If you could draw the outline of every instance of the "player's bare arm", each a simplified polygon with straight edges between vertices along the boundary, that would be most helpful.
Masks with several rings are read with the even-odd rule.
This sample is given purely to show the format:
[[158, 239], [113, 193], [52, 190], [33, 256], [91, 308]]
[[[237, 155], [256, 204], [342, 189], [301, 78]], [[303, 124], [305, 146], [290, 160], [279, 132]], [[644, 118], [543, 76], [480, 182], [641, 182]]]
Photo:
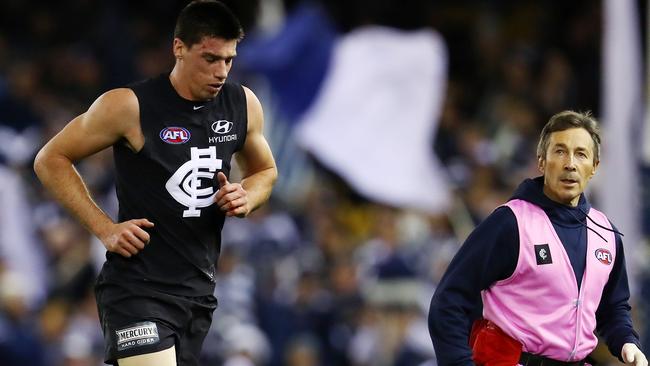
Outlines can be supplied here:
[[241, 184], [228, 182], [224, 174], [220, 172], [218, 176], [220, 188], [215, 199], [220, 208], [229, 216], [245, 217], [266, 201], [270, 196], [274, 182], [277, 178], [277, 168], [270, 148], [263, 134], [263, 112], [260, 102], [252, 91], [244, 86], [247, 102], [248, 125], [246, 141], [242, 150], [236, 154], [237, 161], [243, 172], [243, 177]]
[[116, 224], [101, 209], [94, 201], [73, 164], [120, 141], [127, 143], [132, 150], [137, 151], [143, 146], [144, 141], [139, 124], [139, 110], [137, 98], [130, 89], [114, 89], [100, 96], [86, 112], [75, 118], [40, 150], [35, 159], [34, 168], [37, 175], [47, 189], [54, 197], [59, 202], [89, 230], [100, 239], [108, 250], [129, 257], [140, 251], [149, 240], [149, 235], [142, 227], [152, 227], [154, 224], [145, 219], [138, 219]]

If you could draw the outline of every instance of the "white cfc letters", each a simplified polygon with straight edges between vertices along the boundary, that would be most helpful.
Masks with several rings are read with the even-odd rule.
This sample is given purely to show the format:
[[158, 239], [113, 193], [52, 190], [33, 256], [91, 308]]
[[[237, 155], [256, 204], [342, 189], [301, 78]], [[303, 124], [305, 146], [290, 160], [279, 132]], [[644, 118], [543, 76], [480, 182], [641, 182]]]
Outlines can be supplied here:
[[202, 179], [213, 180], [215, 171], [222, 168], [222, 160], [216, 158], [216, 146], [212, 146], [202, 149], [195, 147], [191, 147], [191, 159], [178, 168], [176, 172], [172, 175], [166, 183], [165, 187], [172, 197], [178, 202], [189, 209], [183, 211], [183, 217], [200, 217], [201, 212], [198, 208], [202, 208], [207, 207], [213, 204], [216, 193], [211, 185], [207, 184], [205, 188], [201, 188], [202, 184]]

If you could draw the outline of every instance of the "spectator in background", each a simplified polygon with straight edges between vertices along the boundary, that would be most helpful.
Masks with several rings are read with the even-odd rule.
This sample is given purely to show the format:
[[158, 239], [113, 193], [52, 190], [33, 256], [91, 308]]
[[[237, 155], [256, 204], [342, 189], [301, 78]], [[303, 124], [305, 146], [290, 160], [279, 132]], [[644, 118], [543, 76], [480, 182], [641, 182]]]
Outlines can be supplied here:
[[20, 366], [24, 365], [43, 366], [47, 365], [44, 345], [38, 333], [38, 328], [30, 310], [28, 302], [30, 298], [30, 285], [26, 278], [19, 273], [11, 272], [0, 265], [0, 360], [4, 366]]
[[8, 271], [21, 275], [23, 288], [22, 299], [28, 308], [35, 309], [40, 305], [47, 295], [46, 260], [42, 252], [31, 217], [32, 213], [27, 194], [26, 185], [17, 171], [0, 164], [0, 256], [3, 260]]
[[40, 126], [42, 119], [35, 106], [35, 101], [33, 97], [37, 91], [40, 74], [40, 70], [37, 63], [25, 60], [20, 60], [10, 64], [4, 80], [6, 83], [4, 91], [1, 84], [3, 80], [0, 77], [0, 162], [13, 166], [24, 166], [33, 155], [38, 144]]

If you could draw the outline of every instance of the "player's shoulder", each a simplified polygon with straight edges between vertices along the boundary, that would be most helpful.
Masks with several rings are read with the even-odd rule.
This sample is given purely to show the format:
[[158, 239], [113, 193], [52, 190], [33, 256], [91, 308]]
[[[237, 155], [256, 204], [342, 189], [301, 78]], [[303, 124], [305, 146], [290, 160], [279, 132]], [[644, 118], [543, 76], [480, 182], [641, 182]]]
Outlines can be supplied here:
[[262, 106], [260, 101], [253, 91], [249, 88], [241, 84], [242, 91], [243, 90], [249, 115], [252, 113], [257, 114], [262, 114]]
[[259, 100], [255, 94], [251, 89], [244, 85], [240, 85], [240, 86], [244, 92], [244, 93], [248, 102], [249, 100], [254, 101], [258, 102], [259, 104]]
[[117, 88], [106, 91], [97, 98], [88, 110], [87, 115], [112, 123], [123, 124], [129, 124], [132, 122], [137, 122], [139, 117], [139, 106], [137, 97], [131, 89], [127, 88]]
[[134, 107], [137, 107], [137, 98], [133, 90], [129, 88], [116, 88], [107, 91], [100, 95], [97, 99], [94, 104], [99, 104], [100, 107], [115, 109], [126, 109]]

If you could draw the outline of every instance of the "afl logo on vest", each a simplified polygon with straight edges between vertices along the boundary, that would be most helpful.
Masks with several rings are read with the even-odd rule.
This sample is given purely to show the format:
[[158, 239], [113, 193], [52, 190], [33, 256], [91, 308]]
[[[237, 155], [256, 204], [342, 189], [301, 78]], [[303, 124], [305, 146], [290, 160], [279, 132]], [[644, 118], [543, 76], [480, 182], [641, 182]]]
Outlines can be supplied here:
[[168, 127], [161, 130], [160, 134], [160, 138], [165, 142], [169, 144], [183, 144], [190, 140], [190, 133], [187, 129], [180, 127]]
[[608, 265], [612, 264], [612, 256], [609, 250], [601, 248], [595, 251], [595, 255], [598, 260], [602, 263]]

